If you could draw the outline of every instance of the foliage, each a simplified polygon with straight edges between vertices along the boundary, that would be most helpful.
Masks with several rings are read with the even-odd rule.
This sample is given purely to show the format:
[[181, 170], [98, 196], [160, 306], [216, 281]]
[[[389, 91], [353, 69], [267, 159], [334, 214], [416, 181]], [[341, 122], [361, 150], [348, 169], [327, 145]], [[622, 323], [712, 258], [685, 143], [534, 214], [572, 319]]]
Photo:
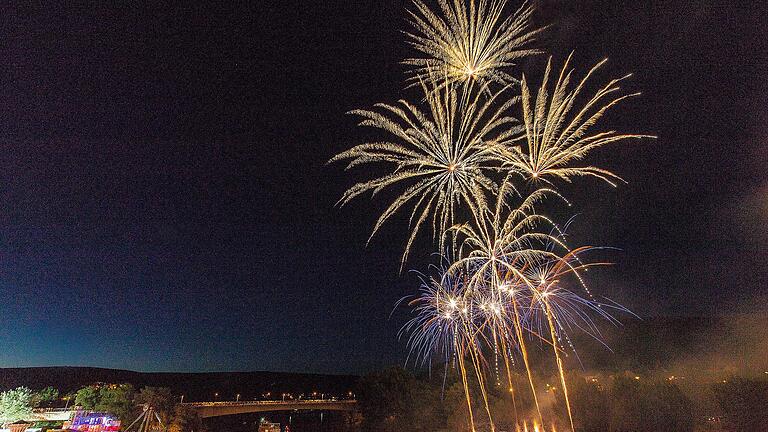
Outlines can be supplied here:
[[18, 388], [6, 391], [0, 394], [0, 423], [12, 423], [21, 420], [26, 420], [30, 419], [32, 413], [33, 397], [33, 393], [29, 388], [23, 387]]
[[[597, 381], [571, 372], [568, 376], [571, 404], [576, 422], [576, 430], [580, 432], [639, 432], [662, 431], [691, 432], [694, 428], [691, 402], [674, 383], [664, 380], [636, 379], [634, 375], [621, 375]], [[465, 431], [470, 427], [470, 417], [462, 381], [458, 372], [450, 366], [443, 382], [443, 372], [434, 374], [438, 379], [418, 378], [400, 368], [390, 369], [368, 375], [362, 379], [357, 393], [359, 406], [363, 416], [362, 429], [366, 432], [380, 432]], [[512, 373], [511, 380], [516, 388], [514, 402], [511, 391], [492, 375], [485, 375], [489, 382], [484, 388], [496, 431], [515, 431], [518, 424], [535, 420], [537, 415], [527, 390], [527, 376]], [[551, 387], [548, 393], [539, 393], [539, 402], [545, 406], [545, 421], [557, 418], [558, 430], [568, 429], [564, 400], [559, 389]], [[484, 431], [491, 429], [480, 385], [470, 381], [469, 387], [475, 430]], [[759, 405], [760, 399], [756, 396], [752, 402]], [[472, 375], [476, 372], [470, 367], [467, 374]]]
[[49, 386], [33, 394], [33, 405], [37, 407], [43, 405], [49, 404], [59, 399], [59, 392], [56, 388]]
[[715, 398], [723, 412], [723, 422], [735, 431], [753, 431], [760, 430], [768, 424], [768, 411], [765, 404], [768, 400], [768, 381], [760, 381], [734, 377], [717, 384], [713, 387]]
[[[609, 380], [606, 384], [573, 376], [569, 378], [570, 398], [577, 430], [588, 432], [640, 432], [665, 431], [688, 432], [693, 430], [694, 424], [691, 402], [676, 385], [666, 380], [659, 381], [642, 379], [637, 379], [633, 376], [621, 375]], [[565, 409], [561, 394], [556, 394], [558, 405], [555, 409], [561, 412]]]
[[[468, 424], [468, 409], [463, 386], [458, 374], [455, 370], [449, 369], [444, 381], [441, 373], [434, 376], [440, 380], [434, 381], [424, 377], [418, 378], [401, 368], [393, 368], [368, 375], [361, 380], [357, 398], [363, 418], [362, 429], [367, 432], [414, 432], [467, 430]], [[515, 420], [515, 412], [510, 409], [512, 402], [510, 393], [500, 386], [490, 386], [486, 389], [490, 407], [494, 414], [494, 421], [498, 430], [514, 430]], [[483, 430], [489, 427], [488, 418], [485, 414], [480, 387], [472, 382], [469, 389], [473, 394], [472, 399], [476, 430]]]
[[75, 396], [75, 405], [81, 407], [85, 409], [94, 409], [97, 404], [99, 400], [99, 396], [100, 386], [88, 386], [82, 388], [78, 390]]
[[569, 381], [569, 388], [573, 405], [573, 409], [577, 425], [580, 425], [581, 429], [586, 432], [595, 431], [608, 431], [611, 415], [611, 410], [608, 392], [604, 390], [600, 384], [596, 381], [575, 378]]
[[168, 432], [205, 432], [205, 429], [200, 418], [195, 410], [183, 405], [176, 405], [169, 427]]
[[402, 368], [392, 368], [368, 375], [361, 380], [360, 388], [357, 392], [359, 407], [363, 417], [362, 430], [372, 432], [421, 431], [434, 431], [444, 416], [439, 399], [439, 394], [434, 387], [418, 379]]
[[84, 387], [78, 391], [74, 402], [85, 409], [97, 411], [102, 411], [111, 413], [115, 415], [122, 421], [132, 420], [131, 417], [134, 412], [134, 389], [132, 385], [128, 384], [95, 386]]
[[153, 408], [158, 414], [165, 425], [168, 425], [172, 415], [173, 415], [175, 402], [171, 390], [165, 387], [156, 387], [146, 386], [148, 387], [143, 387], [137, 395], [135, 401], [136, 404], [147, 404]]
[[61, 396], [62, 401], [66, 401], [66, 405], [68, 406], [71, 404], [76, 405], [75, 401], [77, 396], [77, 391], [71, 391]]

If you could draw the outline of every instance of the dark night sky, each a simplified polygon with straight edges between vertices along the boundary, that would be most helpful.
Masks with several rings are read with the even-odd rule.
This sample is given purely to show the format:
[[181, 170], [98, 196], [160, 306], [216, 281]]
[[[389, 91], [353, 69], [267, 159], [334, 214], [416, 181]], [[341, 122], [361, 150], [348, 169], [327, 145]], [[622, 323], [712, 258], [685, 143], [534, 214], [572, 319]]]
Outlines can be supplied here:
[[[398, 275], [398, 259], [406, 234], [403, 224], [390, 224], [366, 249], [365, 242], [383, 202], [362, 199], [340, 210], [332, 206], [345, 188], [366, 175], [323, 164], [333, 155], [368, 136], [345, 111], [416, 94], [403, 89], [401, 59], [409, 54], [399, 30], [406, 29], [403, 1], [288, 1], [158, 9], [110, 8], [101, 3], [69, 10], [50, 3], [3, 11], [0, 26], [0, 366], [85, 365], [151, 370], [264, 370], [358, 372], [402, 361], [405, 350], [395, 333], [406, 317], [402, 311], [388, 318], [395, 302], [417, 288], [413, 274]], [[768, 36], [759, 2], [595, 0], [543, 0], [536, 22], [555, 24], [541, 44], [561, 60], [573, 48], [580, 69], [608, 55], [609, 66], [600, 78], [635, 72], [627, 87], [645, 92], [606, 118], [608, 124], [627, 131], [659, 134], [659, 140], [615, 146], [594, 156], [630, 182], [615, 190], [590, 179], [566, 189], [579, 215], [573, 227], [573, 242], [622, 247], [610, 257], [617, 265], [592, 274], [592, 289], [623, 302], [642, 316], [715, 314], [753, 308], [768, 282]], [[424, 270], [432, 250], [421, 246], [408, 267]], [[521, 70], [535, 74], [547, 59], [543, 56], [522, 63]]]

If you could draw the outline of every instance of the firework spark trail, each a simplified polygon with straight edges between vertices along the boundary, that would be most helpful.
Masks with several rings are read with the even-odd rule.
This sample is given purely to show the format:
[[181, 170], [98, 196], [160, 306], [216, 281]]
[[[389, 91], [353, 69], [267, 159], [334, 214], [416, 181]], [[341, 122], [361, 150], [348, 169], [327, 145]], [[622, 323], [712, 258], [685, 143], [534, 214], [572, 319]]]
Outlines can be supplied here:
[[[566, 327], [578, 329], [599, 341], [600, 333], [590, 314], [594, 314], [613, 324], [620, 323], [610, 311], [615, 311], [632, 314], [629, 310], [612, 302], [606, 303], [593, 299], [590, 291], [580, 273], [592, 267], [611, 265], [606, 262], [585, 262], [581, 256], [588, 252], [603, 249], [592, 247], [585, 246], [571, 250], [561, 257], [554, 260], [541, 260], [535, 263], [525, 271], [526, 277], [536, 283], [531, 291], [534, 299], [531, 304], [532, 317], [524, 321], [530, 324], [529, 331], [543, 333], [543, 328], [549, 326], [544, 299], [548, 303], [558, 336], [567, 337]], [[566, 288], [562, 280], [566, 277], [571, 277], [576, 281], [576, 285], [582, 288], [591, 298], [585, 298]]]
[[[553, 349], [568, 416], [573, 431], [575, 429], [561, 352], [565, 351], [560, 345], [561, 340], [568, 337], [562, 322], [572, 324], [590, 334], [589, 329], [584, 329], [577, 321], [582, 319], [587, 325], [596, 330], [592, 321], [581, 309], [586, 306], [590, 310], [598, 311], [600, 315], [611, 321], [615, 321], [612, 315], [602, 308], [602, 304], [594, 301], [585, 299], [561, 287], [561, 280], [564, 276], [571, 275], [586, 289], [584, 281], [579, 272], [593, 266], [606, 265], [608, 263], [584, 263], [578, 255], [597, 248], [582, 247], [570, 251], [562, 257], [556, 260], [539, 262], [535, 263], [527, 273], [530, 280], [538, 282], [536, 286], [531, 289], [533, 301], [531, 307], [532, 312], [540, 311], [543, 316], [550, 335], [550, 343]], [[535, 307], [539, 302], [543, 306], [539, 308]], [[556, 304], [560, 304], [559, 309], [554, 308]]]
[[507, 379], [507, 382], [509, 387], [509, 391], [511, 395], [514, 413], [515, 425], [519, 428], [519, 419], [515, 391], [515, 386], [513, 382], [511, 368], [509, 362], [508, 349], [505, 338], [501, 337], [500, 339], [500, 343], [502, 347], [502, 355], [504, 360]]
[[[506, 304], [503, 310], [507, 311], [511, 307], [513, 311], [512, 317], [512, 327], [517, 339], [511, 339], [511, 343], [517, 342], [517, 346], [521, 353], [526, 371], [535, 406], [540, 419], [542, 418], [541, 412], [538, 401], [527, 351], [517, 308], [516, 293], [506, 278], [501, 278], [498, 271], [494, 271], [492, 275], [495, 279], [492, 286], [498, 291], [500, 295], [509, 295], [509, 301], [499, 300], [500, 304]], [[515, 416], [515, 424], [519, 426], [517, 408], [509, 363], [509, 356], [507, 355], [506, 340], [501, 338], [507, 375], [509, 388], [512, 398], [512, 403]], [[500, 319], [495, 322], [497, 327], [502, 334], [509, 335], [508, 317], [500, 315]], [[508, 269], [505, 274], [509, 275], [511, 273]]]
[[469, 391], [469, 387], [466, 370], [464, 362], [465, 356], [463, 350], [458, 350], [458, 361], [460, 369], [465, 397], [467, 403], [469, 416], [469, 421], [470, 427], [472, 432], [475, 432], [475, 428], [473, 412], [471, 397]]
[[[482, 367], [482, 361], [480, 357], [480, 351], [477, 345], [473, 344], [470, 348], [469, 351], [475, 373], [479, 386], [484, 405], [489, 421], [491, 432], [495, 432], [495, 427], [492, 414], [490, 409], [487, 391], [486, 390], [485, 379], [483, 378]], [[468, 332], [473, 331], [467, 328]]]
[[[559, 322], [566, 322], [580, 328], [593, 325], [581, 308], [587, 306], [608, 319], [613, 317], [597, 303], [583, 298], [560, 286], [563, 277], [572, 274], [581, 286], [585, 283], [578, 273], [593, 266], [606, 263], [585, 263], [578, 256], [595, 248], [585, 247], [569, 250], [560, 239], [541, 230], [533, 231], [535, 224], [525, 224], [526, 230], [517, 233], [513, 238], [538, 232], [542, 235], [533, 237], [543, 244], [535, 248], [532, 241], [510, 244], [495, 241], [497, 233], [504, 233], [505, 229], [495, 225], [515, 228], [518, 219], [523, 221], [534, 208], [525, 198], [519, 208], [506, 207], [495, 214], [490, 230], [469, 230], [466, 225], [455, 231], [456, 235], [465, 236], [459, 244], [469, 239], [478, 244], [491, 245], [483, 249], [472, 249], [464, 258], [458, 258], [451, 267], [441, 269], [442, 276], [432, 279], [435, 286], [438, 280], [452, 288], [427, 292], [432, 309], [418, 309], [434, 319], [414, 318], [418, 322], [434, 323], [437, 315], [448, 321], [458, 319], [462, 328], [450, 327], [464, 335], [460, 338], [466, 342], [461, 352], [471, 360], [489, 419], [493, 423], [486, 392], [487, 383], [481, 371], [483, 365], [480, 340], [486, 338], [488, 347], [496, 346], [498, 335], [514, 333], [514, 339], [509, 339], [521, 352], [539, 421], [543, 421], [525, 341], [527, 333], [552, 345], [569, 416], [572, 422], [572, 416], [559, 341], [565, 329]], [[431, 333], [425, 340], [436, 341], [440, 332], [429, 330], [418, 334], [417, 339]], [[519, 303], [520, 299], [527, 300], [529, 313], [521, 316]], [[475, 324], [472, 310], [480, 310], [481, 321]], [[539, 314], [545, 320], [537, 332], [535, 323]], [[537, 334], [544, 334], [542, 327], [547, 327], [548, 339]], [[562, 247], [564, 254], [554, 252], [556, 246]], [[531, 292], [530, 298], [520, 297], [526, 292]], [[422, 355], [428, 355], [428, 351], [421, 347]], [[450, 281], [461, 280], [460, 286]], [[583, 320], [585, 324], [579, 324], [578, 319]], [[482, 332], [491, 332], [485, 337]]]
[[562, 360], [559, 351], [557, 336], [554, 324], [550, 305], [545, 294], [543, 301], [545, 308], [545, 312], [549, 325], [553, 350], [557, 364], [560, 381], [562, 387], [568, 416], [572, 431], [575, 431], [572, 413], [564, 371]]
[[407, 322], [400, 331], [400, 335], [409, 334], [408, 343], [410, 347], [409, 358], [413, 356], [415, 363], [423, 365], [429, 363], [434, 352], [440, 352], [446, 364], [455, 358], [458, 365], [468, 410], [470, 430], [475, 431], [474, 415], [467, 372], [465, 362], [468, 353], [472, 348], [472, 332], [465, 329], [470, 316], [469, 305], [462, 303], [464, 284], [463, 275], [447, 274], [444, 268], [432, 266], [432, 270], [437, 274], [432, 276], [420, 275], [422, 283], [419, 296], [409, 303], [417, 315]]
[[[532, 395], [539, 417], [539, 422], [544, 423], [539, 404], [525, 340], [527, 335], [546, 341], [553, 349], [569, 418], [572, 423], [572, 413], [559, 340], [567, 335], [563, 322], [589, 332], [594, 324], [582, 309], [586, 307], [611, 320], [612, 316], [598, 303], [581, 297], [562, 287], [564, 277], [572, 276], [581, 286], [584, 282], [578, 272], [603, 263], [587, 263], [578, 256], [595, 248], [585, 247], [569, 250], [563, 245], [564, 254], [556, 254], [550, 241], [535, 249], [529, 242], [525, 245], [532, 251], [542, 250], [547, 253], [512, 254], [517, 248], [501, 248], [495, 256], [492, 248], [474, 256], [478, 261], [465, 261], [472, 264], [466, 267], [436, 267], [438, 276], [429, 278], [422, 276], [422, 295], [411, 303], [418, 314], [402, 329], [410, 334], [409, 342], [417, 360], [423, 362], [434, 352], [442, 352], [444, 359], [455, 355], [459, 363], [463, 386], [468, 384], [467, 358], [474, 369], [474, 374], [491, 427], [495, 428], [487, 392], [487, 381], [483, 373], [484, 363], [481, 346], [497, 347], [499, 335], [515, 334], [514, 338], [507, 337], [502, 344], [502, 353], [506, 352], [506, 343], [514, 344], [521, 353]], [[519, 208], [506, 211], [524, 218]], [[472, 405], [470, 393], [465, 389], [468, 407]], [[519, 313], [522, 306], [529, 310], [525, 315]], [[544, 326], [549, 337], [540, 336]], [[511, 389], [511, 379], [508, 371], [508, 380]], [[474, 425], [474, 413], [470, 420]]]
[[409, 303], [417, 315], [404, 325], [398, 336], [408, 335], [408, 344], [410, 348], [409, 357], [414, 356], [414, 362], [423, 366], [428, 364], [434, 354], [438, 352], [442, 353], [442, 361], [448, 362], [460, 351], [456, 348], [462, 345], [465, 334], [460, 331], [458, 322], [452, 318], [459, 316], [463, 317], [467, 315], [467, 308], [459, 301], [463, 295], [464, 280], [462, 275], [450, 274], [446, 273], [444, 268], [436, 266], [430, 266], [436, 275], [430, 276], [420, 274], [421, 283], [420, 294]]
[[528, 355], [524, 340], [525, 340], [518, 308], [517, 302], [513, 297], [512, 302], [512, 308], [514, 312], [514, 319], [513, 323], [517, 339], [524, 363], [532, 395], [539, 419], [543, 424], [543, 418], [538, 400]]

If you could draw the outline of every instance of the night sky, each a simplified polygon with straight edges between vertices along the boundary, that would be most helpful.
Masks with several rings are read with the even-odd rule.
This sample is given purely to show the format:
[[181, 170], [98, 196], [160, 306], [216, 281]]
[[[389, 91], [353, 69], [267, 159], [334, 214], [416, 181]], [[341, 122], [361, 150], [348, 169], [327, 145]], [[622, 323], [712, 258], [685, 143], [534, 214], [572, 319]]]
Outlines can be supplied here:
[[[3, 11], [0, 28], [0, 366], [80, 365], [164, 371], [263, 370], [356, 373], [404, 361], [405, 347], [395, 334], [408, 315], [399, 309], [389, 318], [396, 301], [418, 288], [415, 274], [397, 271], [407, 228], [402, 221], [391, 223], [366, 247], [366, 238], [387, 201], [362, 198], [341, 209], [333, 207], [345, 188], [370, 174], [364, 169], [344, 174], [341, 165], [324, 165], [331, 156], [369, 137], [345, 111], [420, 95], [404, 88], [401, 61], [411, 53], [404, 41], [406, 1], [331, 0], [254, 2], [146, 10], [97, 3], [76, 9], [41, 3]], [[592, 290], [624, 303], [642, 317], [709, 315], [753, 310], [761, 304], [768, 281], [768, 42], [763, 2], [594, 0], [543, 0], [535, 22], [552, 25], [540, 43], [560, 64], [572, 48], [580, 71], [607, 56], [610, 60], [600, 80], [634, 72], [626, 88], [644, 92], [606, 117], [606, 124], [624, 131], [657, 134], [659, 140], [623, 143], [597, 152], [593, 158], [629, 181], [615, 190], [590, 178], [563, 189], [573, 200], [572, 243], [621, 247], [609, 256], [616, 265], [590, 274]], [[433, 248], [421, 242], [407, 268], [425, 270]], [[537, 84], [547, 56], [538, 56], [519, 65]]]

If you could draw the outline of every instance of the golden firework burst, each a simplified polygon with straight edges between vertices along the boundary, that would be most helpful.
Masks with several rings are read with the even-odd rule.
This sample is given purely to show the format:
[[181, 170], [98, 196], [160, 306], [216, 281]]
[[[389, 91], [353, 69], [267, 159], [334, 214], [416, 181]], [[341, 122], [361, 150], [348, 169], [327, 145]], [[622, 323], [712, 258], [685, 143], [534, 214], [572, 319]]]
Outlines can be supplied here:
[[477, 209], [486, 207], [486, 193], [497, 187], [489, 174], [499, 166], [498, 149], [511, 145], [510, 140], [521, 132], [518, 120], [505, 114], [516, 100], [512, 98], [504, 100], [505, 88], [487, 98], [479, 96], [483, 89], [476, 92], [458, 94], [454, 87], [438, 89], [423, 84], [428, 108], [426, 112], [403, 100], [396, 105], [376, 104], [377, 110], [354, 110], [352, 114], [362, 117], [361, 125], [383, 130], [390, 135], [390, 139], [358, 145], [335, 156], [330, 162], [348, 160], [347, 169], [364, 164], [384, 164], [390, 167], [387, 174], [355, 185], [348, 189], [339, 201], [341, 205], [366, 192], [377, 193], [392, 186], [400, 186], [405, 188], [377, 219], [371, 238], [388, 219], [406, 204], [414, 203], [410, 215], [410, 234], [402, 257], [404, 262], [421, 226], [430, 219], [434, 235], [442, 239], [442, 233], [453, 224], [458, 207]]
[[574, 167], [573, 163], [582, 159], [591, 151], [608, 144], [629, 139], [656, 138], [650, 135], [624, 134], [611, 130], [594, 131], [594, 126], [609, 109], [626, 99], [637, 96], [641, 93], [623, 93], [618, 84], [632, 74], [611, 80], [603, 86], [583, 105], [579, 105], [578, 101], [589, 79], [607, 60], [597, 63], [575, 86], [571, 86], [573, 71], [569, 66], [572, 54], [564, 64], [550, 96], [548, 87], [551, 70], [552, 58], [548, 61], [541, 84], [534, 99], [527, 80], [524, 75], [521, 83], [523, 119], [525, 126], [522, 147], [511, 148], [505, 154], [509, 167], [529, 179], [538, 180], [554, 177], [570, 182], [574, 176], [595, 176], [614, 186], [622, 179], [608, 170], [593, 166]]
[[529, 46], [543, 29], [531, 29], [530, 20], [534, 10], [532, 5], [525, 3], [512, 15], [504, 17], [506, 0], [472, 0], [468, 2], [457, 0], [439, 0], [440, 12], [434, 12], [420, 0], [414, 0], [414, 10], [409, 11], [414, 32], [406, 32], [409, 42], [423, 56], [405, 59], [404, 63], [412, 67], [410, 81], [414, 83], [421, 81], [439, 82], [441, 87], [458, 82], [465, 83], [477, 82], [481, 83], [498, 82], [506, 85], [518, 81], [505, 70], [517, 60], [541, 52]]

